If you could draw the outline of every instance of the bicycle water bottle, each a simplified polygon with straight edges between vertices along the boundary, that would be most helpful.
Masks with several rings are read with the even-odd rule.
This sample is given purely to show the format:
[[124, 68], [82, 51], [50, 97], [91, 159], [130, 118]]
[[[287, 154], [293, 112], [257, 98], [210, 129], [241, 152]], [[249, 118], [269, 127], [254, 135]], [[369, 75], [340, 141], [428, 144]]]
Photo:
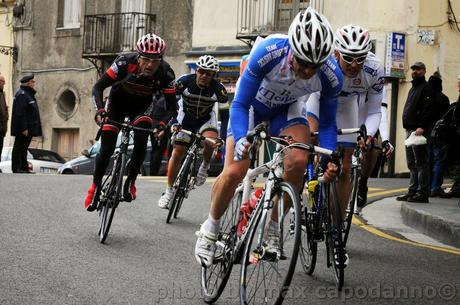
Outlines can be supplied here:
[[240, 208], [239, 217], [240, 220], [237, 226], [237, 236], [240, 237], [242, 236], [247, 224], [249, 220], [250, 215], [255, 207], [256, 207], [257, 203], [263, 192], [263, 188], [259, 188], [254, 191], [250, 197], [249, 201], [244, 202]]

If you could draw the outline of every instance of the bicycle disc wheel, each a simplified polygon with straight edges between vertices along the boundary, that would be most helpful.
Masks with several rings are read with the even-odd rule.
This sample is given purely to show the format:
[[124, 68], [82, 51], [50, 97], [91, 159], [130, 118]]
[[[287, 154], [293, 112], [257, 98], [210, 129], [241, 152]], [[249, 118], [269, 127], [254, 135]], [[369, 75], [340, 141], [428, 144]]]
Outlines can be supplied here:
[[344, 233], [343, 242], [345, 248], [348, 238], [351, 227], [354, 211], [355, 206], [356, 202], [358, 186], [359, 178], [359, 172], [357, 168], [353, 166], [351, 176], [352, 189], [351, 196], [349, 200], [348, 206], [346, 211], [346, 215], [344, 221]]
[[[328, 184], [329, 204], [330, 210], [327, 231], [327, 244], [329, 260], [328, 268], [331, 265], [334, 274], [338, 290], [342, 289], [344, 282], [344, 252], [342, 222], [340, 205], [338, 200], [335, 182]], [[335, 256], [338, 256], [338, 262], [336, 262]]]
[[[276, 199], [277, 204], [266, 213], [260, 208], [252, 221], [256, 221], [255, 225], [249, 224], [249, 235], [242, 262], [240, 278], [240, 304], [281, 304], [287, 295], [288, 291], [296, 265], [301, 235], [301, 217], [300, 200], [298, 192], [290, 183], [285, 182], [281, 182], [273, 191], [271, 200]], [[275, 207], [278, 211], [277, 221], [280, 229], [278, 246], [274, 248], [273, 240], [268, 238], [266, 227]], [[284, 209], [290, 201], [293, 206], [289, 209]]]
[[[316, 212], [317, 200], [318, 199], [315, 193], [310, 193], [309, 196], [313, 196], [313, 198], [306, 198], [308, 202], [304, 202], [304, 206], [302, 208], [301, 231], [302, 236], [301, 241], [299, 254], [302, 266], [305, 273], [309, 275], [313, 274], [316, 265], [317, 253], [317, 242], [315, 239], [315, 235], [318, 235], [317, 230], [319, 230], [318, 226], [319, 222], [316, 218], [319, 216]], [[310, 206], [310, 200], [314, 200]]]
[[227, 283], [231, 273], [234, 262], [235, 250], [235, 245], [237, 240], [236, 229], [239, 219], [239, 211], [242, 199], [242, 192], [240, 191], [235, 194], [222, 218], [222, 225], [218, 235], [216, 255], [213, 264], [209, 267], [202, 267], [201, 272], [201, 286], [203, 298], [206, 303], [212, 303], [216, 302], [222, 293]]
[[175, 192], [173, 197], [171, 200], [166, 221], [166, 223], [170, 223], [171, 218], [175, 213], [176, 207], [177, 209], [178, 204], [181, 204], [184, 198], [185, 194], [186, 179], [190, 170], [191, 162], [191, 156], [187, 156], [184, 161], [175, 180], [173, 187], [175, 188]]
[[112, 170], [111, 175], [106, 181], [107, 188], [103, 187], [101, 194], [101, 208], [99, 213], [100, 217], [100, 228], [99, 232], [100, 242], [104, 243], [108, 235], [114, 215], [116, 209], [120, 200], [120, 196], [122, 187], [123, 179], [123, 175], [122, 171], [125, 167], [125, 158], [123, 155], [117, 159], [115, 164]]

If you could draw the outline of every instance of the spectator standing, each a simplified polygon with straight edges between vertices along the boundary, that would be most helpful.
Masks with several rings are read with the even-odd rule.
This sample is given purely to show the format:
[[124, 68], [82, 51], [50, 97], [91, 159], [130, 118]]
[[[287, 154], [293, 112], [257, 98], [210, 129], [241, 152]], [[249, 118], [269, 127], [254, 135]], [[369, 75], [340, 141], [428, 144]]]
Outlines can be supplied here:
[[[437, 141], [432, 141], [429, 143], [430, 147], [430, 155], [431, 177], [431, 190], [430, 197], [446, 197], [448, 196], [441, 187], [443, 182], [444, 166], [446, 159], [446, 146], [436, 142]], [[442, 91], [442, 78], [439, 72], [437, 71], [429, 78], [428, 85], [435, 98], [433, 102], [431, 121], [435, 123], [448, 111], [450, 103], [449, 99]]]
[[36, 92], [34, 88], [35, 84], [34, 75], [26, 75], [20, 81], [21, 85], [15, 94], [13, 105], [11, 128], [11, 135], [15, 137], [12, 154], [12, 169], [13, 173], [34, 173], [28, 170], [27, 153], [32, 137], [42, 136], [42, 131], [38, 105], [35, 96]]
[[1, 160], [4, 138], [6, 134], [7, 130], [8, 114], [8, 110], [5, 97], [4, 90], [5, 80], [4, 76], [0, 75], [0, 160]]
[[[408, 138], [413, 131], [418, 136], [422, 135], [426, 137], [429, 143], [430, 130], [433, 126], [431, 115], [431, 104], [434, 99], [433, 94], [428, 86], [425, 78], [426, 70], [425, 64], [421, 62], [416, 62], [411, 66], [412, 74], [412, 87], [409, 92], [403, 111], [403, 126], [406, 131], [406, 135]], [[397, 197], [397, 201], [404, 201], [425, 203], [429, 203], [430, 188], [429, 184], [430, 178], [429, 151], [429, 144], [406, 147], [406, 157], [407, 165], [410, 171], [410, 183], [407, 194]]]

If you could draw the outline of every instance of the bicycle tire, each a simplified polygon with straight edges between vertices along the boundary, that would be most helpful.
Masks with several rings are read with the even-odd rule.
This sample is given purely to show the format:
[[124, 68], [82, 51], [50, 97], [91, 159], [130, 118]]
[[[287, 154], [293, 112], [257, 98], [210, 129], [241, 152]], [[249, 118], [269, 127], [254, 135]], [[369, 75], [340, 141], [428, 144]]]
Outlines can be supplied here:
[[359, 178], [360, 175], [357, 167], [353, 167], [352, 170], [351, 176], [352, 190], [351, 195], [346, 212], [346, 215], [344, 223], [344, 227], [345, 229], [344, 231], [343, 244], [345, 248], [348, 240], [348, 239], [354, 213], [354, 210], [356, 202], [358, 188]]
[[[239, 219], [239, 210], [241, 206], [242, 198], [242, 191], [240, 191], [235, 194], [222, 218], [222, 223], [220, 231], [219, 231], [217, 244], [221, 249], [220, 251], [222, 255], [217, 257], [214, 261], [213, 265], [209, 267], [202, 266], [201, 271], [201, 287], [203, 298], [206, 303], [211, 304], [218, 300], [225, 288], [231, 273], [235, 261], [236, 241], [237, 243], [236, 229]], [[215, 282], [210, 280], [215, 276]], [[212, 272], [217, 269], [218, 272]], [[209, 285], [214, 282], [213, 286]]]
[[327, 235], [326, 237], [328, 258], [329, 264], [327, 265], [332, 267], [338, 290], [341, 291], [344, 283], [344, 270], [343, 259], [338, 259], [340, 264], [336, 264], [335, 259], [335, 252], [340, 258], [344, 257], [343, 235], [342, 225], [341, 210], [337, 194], [336, 184], [333, 182], [327, 186], [329, 202], [328, 206], [330, 207], [327, 228]]
[[191, 155], [187, 155], [181, 167], [173, 185], [175, 192], [173, 197], [171, 200], [166, 221], [169, 225], [171, 219], [174, 214], [179, 201], [183, 201], [185, 194], [184, 190], [186, 181], [184, 180], [187, 176], [188, 171], [190, 170], [191, 162]]
[[[259, 243], [258, 239], [260, 234], [265, 231], [265, 224], [268, 219], [262, 219], [263, 215], [262, 208], [256, 210], [259, 212], [254, 216], [255, 225], [249, 225], [249, 235], [245, 249], [241, 266], [240, 281], [240, 304], [258, 304], [257, 300], [262, 304], [272, 304], [277, 305], [282, 304], [286, 296], [294, 273], [298, 255], [301, 236], [301, 229], [300, 200], [299, 193], [289, 182], [281, 182], [274, 188], [271, 200], [275, 197], [285, 199], [284, 194], [289, 197], [292, 203], [292, 208], [282, 216], [278, 218], [282, 230], [280, 233], [280, 244], [279, 253], [274, 256], [263, 247], [262, 249], [256, 247]], [[270, 271], [275, 264], [280, 267], [284, 267], [285, 274], [283, 277], [279, 269], [270, 275], [265, 270]], [[255, 274], [260, 274], [260, 272], [264, 272], [262, 278], [263, 284], [258, 283], [259, 275], [255, 280], [251, 276]], [[281, 283], [280, 287], [268, 289], [267, 287], [272, 283], [272, 278], [275, 278], [273, 283]], [[262, 285], [263, 291], [257, 291]], [[265, 279], [269, 279], [269, 283], [265, 283]], [[262, 265], [263, 271], [259, 270]], [[270, 217], [268, 212], [266, 217]], [[289, 236], [293, 239], [288, 240]]]
[[191, 187], [191, 181], [193, 176], [194, 178], [195, 174], [195, 168], [196, 158], [192, 158], [192, 164], [190, 165], [190, 169], [187, 173], [184, 179], [185, 181], [186, 182], [182, 181], [181, 183], [184, 187], [184, 190], [182, 198], [177, 202], [173, 217], [176, 219], [181, 208], [185, 197], [187, 192], [189, 192]]
[[99, 231], [100, 243], [104, 243], [108, 235], [116, 209], [119, 204], [123, 181], [123, 172], [122, 172], [126, 165], [126, 159], [125, 155], [121, 155], [117, 159], [115, 164], [111, 172], [111, 177], [105, 182], [109, 184], [106, 191], [104, 194], [104, 201], [101, 202], [102, 206], [100, 210], [100, 229]]
[[322, 225], [316, 218], [320, 216], [316, 213], [317, 201], [317, 192], [309, 193], [309, 196], [313, 196], [314, 203], [310, 206], [310, 201], [303, 204], [301, 229], [302, 235], [299, 254], [303, 270], [308, 275], [312, 275], [315, 269], [317, 258], [317, 248], [318, 244], [315, 238], [319, 233], [320, 228], [318, 226]]

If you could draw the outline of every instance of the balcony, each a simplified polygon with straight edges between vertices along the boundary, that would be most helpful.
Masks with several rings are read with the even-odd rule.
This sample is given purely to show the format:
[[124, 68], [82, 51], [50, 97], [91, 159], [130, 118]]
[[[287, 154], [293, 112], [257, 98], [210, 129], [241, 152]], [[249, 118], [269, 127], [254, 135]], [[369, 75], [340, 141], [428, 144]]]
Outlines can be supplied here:
[[258, 36], [266, 36], [275, 33], [287, 33], [290, 24], [295, 15], [301, 10], [306, 9], [310, 4], [311, 0], [238, 0], [237, 34], [237, 39], [248, 40], [254, 40]]
[[108, 14], [86, 15], [84, 18], [84, 28], [83, 47], [82, 58], [113, 58], [119, 53], [133, 51], [138, 38], [149, 32], [155, 32], [156, 19], [156, 15], [132, 12], [128, 13], [118, 13]]

